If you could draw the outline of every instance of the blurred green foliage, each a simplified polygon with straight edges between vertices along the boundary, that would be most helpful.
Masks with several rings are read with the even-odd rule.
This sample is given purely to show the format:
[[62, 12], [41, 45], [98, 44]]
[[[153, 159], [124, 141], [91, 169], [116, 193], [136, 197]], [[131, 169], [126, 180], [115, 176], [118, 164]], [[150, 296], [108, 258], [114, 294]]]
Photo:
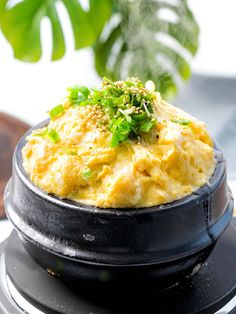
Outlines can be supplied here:
[[[60, 1], [67, 10], [72, 26], [75, 50], [90, 46], [94, 51], [95, 66], [99, 76], [106, 76], [114, 80], [124, 79], [128, 76], [137, 76], [142, 80], [153, 80], [163, 96], [169, 98], [176, 93], [178, 79], [187, 80], [190, 75], [190, 67], [187, 60], [189, 55], [195, 55], [198, 47], [198, 39], [199, 29], [195, 19], [189, 8], [186, 0], [88, 0], [88, 9], [84, 9], [79, 0], [22, 0], [11, 6], [11, 0], [0, 0], [0, 24], [1, 30], [12, 47], [16, 58], [28, 62], [36, 62], [41, 59], [42, 51], [40, 25], [42, 18], [46, 17], [51, 21], [52, 35], [52, 60], [57, 60], [63, 57], [66, 51], [64, 34], [62, 25], [56, 5]], [[163, 18], [163, 11], [173, 18], [169, 19]]]

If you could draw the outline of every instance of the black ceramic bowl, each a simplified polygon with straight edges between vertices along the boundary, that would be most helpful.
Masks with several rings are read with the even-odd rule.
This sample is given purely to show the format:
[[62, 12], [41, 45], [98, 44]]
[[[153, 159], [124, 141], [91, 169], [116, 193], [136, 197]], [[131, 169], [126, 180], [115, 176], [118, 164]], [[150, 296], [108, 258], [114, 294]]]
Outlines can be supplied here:
[[[134, 285], [139, 287], [142, 282], [148, 286], [152, 283], [161, 288], [168, 286], [179, 280], [196, 272], [212, 250], [217, 240], [222, 234], [230, 222], [233, 209], [233, 200], [227, 184], [226, 171], [226, 164], [219, 147], [215, 145], [215, 157], [217, 161], [215, 171], [208, 184], [204, 186], [189, 196], [165, 205], [136, 209], [101, 209], [67, 200], [62, 200], [39, 189], [31, 182], [23, 169], [21, 151], [26, 142], [25, 138], [33, 130], [31, 129], [19, 142], [16, 148], [13, 163], [13, 174], [5, 193], [5, 206], [7, 215], [17, 231], [27, 251], [35, 261], [51, 274], [64, 280], [83, 283], [101, 283], [112, 284], [121, 283], [125, 286]], [[41, 127], [47, 123], [44, 122], [34, 128]]]

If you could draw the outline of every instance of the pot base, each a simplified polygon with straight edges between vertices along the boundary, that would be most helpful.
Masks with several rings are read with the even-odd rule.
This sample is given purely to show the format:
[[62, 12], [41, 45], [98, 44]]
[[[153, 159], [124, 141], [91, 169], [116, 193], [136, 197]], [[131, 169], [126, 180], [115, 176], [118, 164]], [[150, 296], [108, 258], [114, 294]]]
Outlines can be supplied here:
[[11, 235], [7, 241], [5, 247], [5, 261], [7, 273], [11, 281], [20, 293], [32, 304], [46, 313], [53, 313], [57, 312], [74, 314], [83, 313], [137, 313], [151, 313], [155, 307], [155, 312], [162, 313], [214, 313], [225, 305], [236, 293], [236, 275], [235, 271], [236, 259], [236, 231], [231, 224], [226, 231], [218, 241], [212, 252], [198, 273], [194, 276], [183, 281], [178, 285], [167, 290], [160, 292], [153, 288], [147, 292], [145, 288], [140, 284], [139, 289], [134, 291], [130, 290], [128, 294], [123, 286], [116, 287], [116, 291], [106, 291], [96, 290], [96, 287], [90, 285], [90, 289], [80, 289], [78, 285], [76, 290], [57, 279], [49, 275], [31, 259], [25, 250], [15, 231]]
[[139, 265], [115, 265], [107, 264], [89, 263], [73, 258], [59, 254], [53, 254], [38, 243], [28, 238], [20, 232], [17, 233], [26, 251], [34, 261], [50, 274], [54, 277], [58, 278], [71, 286], [78, 287], [78, 283], [82, 290], [86, 289], [91, 290], [91, 286], [95, 289], [101, 289], [109, 291], [111, 288], [114, 293], [122, 287], [122, 290], [131, 291], [139, 291], [141, 287], [149, 291], [154, 288], [157, 291], [162, 291], [174, 286], [185, 278], [193, 276], [198, 271], [213, 249], [217, 241], [205, 248], [191, 255], [182, 258], [167, 262], [159, 263], [154, 263]]

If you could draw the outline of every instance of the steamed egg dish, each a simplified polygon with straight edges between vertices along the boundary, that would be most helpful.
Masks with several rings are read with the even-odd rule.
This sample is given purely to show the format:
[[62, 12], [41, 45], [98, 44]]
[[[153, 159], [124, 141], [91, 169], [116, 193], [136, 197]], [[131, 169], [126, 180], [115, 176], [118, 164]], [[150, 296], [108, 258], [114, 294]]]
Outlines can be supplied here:
[[60, 198], [73, 200], [82, 203], [103, 208], [133, 208], [148, 207], [168, 203], [189, 195], [205, 184], [213, 174], [215, 166], [213, 143], [204, 123], [164, 101], [156, 90], [153, 82], [149, 81], [144, 84], [136, 78], [130, 78], [125, 81], [114, 82], [104, 78], [101, 88], [95, 89], [90, 89], [85, 86], [77, 85], [68, 89], [67, 97], [58, 105], [49, 111], [50, 120], [45, 127], [33, 131], [27, 138], [27, 142], [22, 151], [24, 168], [30, 179], [37, 187]]

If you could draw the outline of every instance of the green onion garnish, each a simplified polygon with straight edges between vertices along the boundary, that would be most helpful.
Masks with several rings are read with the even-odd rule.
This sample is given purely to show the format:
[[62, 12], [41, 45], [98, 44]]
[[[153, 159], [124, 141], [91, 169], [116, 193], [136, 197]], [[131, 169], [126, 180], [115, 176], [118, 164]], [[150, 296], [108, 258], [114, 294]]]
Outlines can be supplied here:
[[55, 145], [60, 139], [60, 138], [57, 132], [53, 129], [48, 129], [47, 136]]
[[64, 106], [60, 104], [61, 105], [59, 105], [55, 107], [49, 111], [49, 114], [51, 118], [52, 119], [60, 115], [64, 112]]
[[154, 124], [152, 121], [147, 120], [143, 122], [140, 128], [140, 131], [146, 133], [148, 133], [152, 128]]
[[45, 130], [40, 133], [35, 133], [36, 136], [45, 137], [47, 135], [48, 129], [47, 127]]
[[190, 124], [192, 122], [190, 120], [182, 119], [173, 119], [171, 120], [173, 123], [177, 123], [181, 125], [186, 126]]
[[52, 129], [46, 128], [43, 132], [35, 134], [36, 135], [41, 137], [45, 137], [49, 138], [55, 145], [60, 139], [60, 138], [56, 130]]
[[119, 117], [114, 119], [111, 122], [111, 126], [110, 128], [113, 134], [112, 133], [112, 138], [110, 144], [110, 146], [114, 148], [115, 147], [121, 142], [123, 142], [127, 140], [132, 129], [132, 119], [131, 122], [127, 121], [126, 118]]
[[146, 89], [141, 81], [135, 78], [131, 78], [123, 81], [114, 82], [104, 77], [101, 90], [93, 89], [90, 91], [87, 87], [75, 85], [74, 87], [68, 89], [68, 100], [74, 105], [84, 105], [99, 106], [101, 111], [102, 109], [105, 115], [109, 117], [108, 128], [111, 133], [110, 147], [115, 147], [120, 143], [130, 139], [140, 138], [145, 133], [150, 132], [157, 122], [155, 117], [153, 114], [153, 109], [152, 107], [156, 96], [154, 92]]
[[90, 90], [85, 86], [76, 85], [73, 87], [69, 87], [68, 90], [68, 98], [74, 105], [78, 105], [83, 102], [87, 100], [90, 93]]
[[83, 167], [81, 174], [82, 174], [82, 178], [85, 180], [87, 180], [92, 176], [92, 172], [90, 168], [89, 167], [85, 167], [84, 169]]

